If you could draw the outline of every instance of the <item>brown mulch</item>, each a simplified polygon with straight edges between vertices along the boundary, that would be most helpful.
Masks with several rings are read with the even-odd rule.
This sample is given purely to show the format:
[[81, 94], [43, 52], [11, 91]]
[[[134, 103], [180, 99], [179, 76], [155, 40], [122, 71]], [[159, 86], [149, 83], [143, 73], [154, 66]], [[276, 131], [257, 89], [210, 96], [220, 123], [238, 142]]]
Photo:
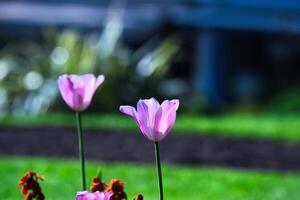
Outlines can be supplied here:
[[[188, 134], [171, 134], [165, 140], [161, 142], [161, 156], [163, 161], [167, 163], [200, 166], [206, 165], [213, 166], [222, 166], [257, 169], [271, 170], [290, 171], [300, 170], [300, 144], [294, 144], [264, 140], [257, 140], [230, 138], [226, 138], [218, 136], [203, 136]], [[0, 156], [32, 156], [77, 158], [78, 154], [77, 132], [75, 128], [39, 127], [33, 128], [0, 128]], [[131, 162], [154, 163], [154, 151], [153, 144], [147, 140], [139, 133], [131, 134], [121, 130], [87, 129], [85, 132], [85, 146], [86, 158], [92, 160], [98, 160], [112, 162]]]

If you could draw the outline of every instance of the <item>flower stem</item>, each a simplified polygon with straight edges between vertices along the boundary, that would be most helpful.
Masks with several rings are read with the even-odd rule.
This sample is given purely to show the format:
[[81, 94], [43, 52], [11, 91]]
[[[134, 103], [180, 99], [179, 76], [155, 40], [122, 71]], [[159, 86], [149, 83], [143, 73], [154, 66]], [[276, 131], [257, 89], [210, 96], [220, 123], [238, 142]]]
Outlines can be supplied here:
[[81, 116], [80, 112], [76, 112], [77, 125], [78, 137], [79, 147], [79, 151], [81, 167], [81, 172], [82, 186], [84, 192], [86, 189], [85, 172], [85, 164], [84, 149], [84, 145], [82, 129]]
[[155, 152], [156, 160], [157, 170], [158, 180], [160, 195], [160, 200], [163, 200], [163, 191], [162, 176], [161, 168], [160, 157], [159, 142], [155, 142]]

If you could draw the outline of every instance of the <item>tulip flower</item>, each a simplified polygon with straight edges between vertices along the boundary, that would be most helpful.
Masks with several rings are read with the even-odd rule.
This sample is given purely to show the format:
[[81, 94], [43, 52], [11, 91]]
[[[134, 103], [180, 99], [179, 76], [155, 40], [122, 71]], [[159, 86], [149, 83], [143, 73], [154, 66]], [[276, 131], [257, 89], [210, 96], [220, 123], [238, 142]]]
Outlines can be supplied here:
[[113, 194], [113, 192], [107, 192], [107, 193], [96, 191], [98, 192], [90, 193], [86, 191], [81, 191], [83, 192], [77, 192], [76, 196], [76, 200], [110, 200], [110, 199]]
[[90, 104], [92, 100], [94, 94], [97, 88], [103, 83], [104, 79], [105, 79], [103, 75], [99, 75], [97, 78], [92, 74], [87, 74], [83, 75], [63, 75], [59, 76], [58, 80], [58, 84], [60, 92], [64, 100], [69, 107], [74, 110], [78, 112], [84, 111]]
[[131, 106], [120, 106], [120, 111], [125, 114], [129, 116], [136, 122], [144, 136], [148, 139], [154, 142], [155, 146], [155, 152], [157, 168], [159, 189], [160, 193], [160, 200], [163, 200], [163, 194], [162, 177], [160, 159], [159, 142], [167, 136], [174, 124], [176, 119], [176, 112], [179, 106], [179, 100], [166, 100], [160, 105], [154, 98], [150, 98], [152, 99], [139, 100], [137, 104], [137, 109]]
[[137, 110], [131, 106], [120, 106], [120, 111], [125, 114], [129, 116], [136, 122], [144, 136], [148, 139], [152, 141], [157, 142], [161, 141], [169, 133], [175, 122], [176, 118], [176, 111], [179, 106], [179, 100], [166, 100], [160, 105], [154, 98], [150, 98], [152, 99], [139, 100], [137, 104]]
[[99, 75], [97, 78], [92, 74], [87, 74], [83, 75], [60, 75], [57, 81], [60, 92], [62, 97], [68, 106], [76, 112], [77, 125], [78, 133], [79, 147], [79, 151], [81, 167], [82, 187], [84, 192], [86, 189], [85, 172], [85, 168], [84, 147], [82, 129], [81, 116], [81, 112], [88, 108], [91, 103], [94, 94], [96, 90], [103, 82], [105, 78], [103, 75]]

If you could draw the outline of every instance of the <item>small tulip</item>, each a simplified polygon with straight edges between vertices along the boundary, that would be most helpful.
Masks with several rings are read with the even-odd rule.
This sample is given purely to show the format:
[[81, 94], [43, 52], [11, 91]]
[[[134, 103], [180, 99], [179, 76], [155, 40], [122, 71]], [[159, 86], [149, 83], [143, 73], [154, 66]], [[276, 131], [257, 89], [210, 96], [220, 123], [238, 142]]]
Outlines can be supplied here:
[[98, 192], [90, 193], [86, 191], [81, 191], [83, 192], [77, 192], [76, 196], [76, 200], [110, 200], [110, 198], [113, 194], [113, 192], [107, 192], [107, 193], [96, 191]]
[[81, 168], [82, 190], [84, 191], [86, 190], [85, 175], [85, 164], [84, 151], [84, 147], [81, 117], [81, 111], [84, 111], [90, 104], [92, 100], [94, 94], [96, 90], [103, 82], [105, 78], [103, 75], [99, 75], [97, 78], [92, 74], [87, 74], [83, 75], [60, 75], [57, 81], [60, 92], [64, 100], [68, 106], [76, 112], [77, 125], [78, 135], [79, 149], [79, 153]]
[[152, 99], [139, 100], [137, 104], [137, 110], [131, 106], [120, 106], [120, 111], [135, 120], [144, 136], [150, 140], [156, 142], [161, 141], [169, 133], [175, 122], [176, 118], [176, 112], [179, 106], [179, 100], [166, 100], [160, 105], [154, 98], [150, 98]]
[[155, 148], [155, 153], [157, 169], [159, 190], [160, 200], [163, 200], [163, 187], [161, 166], [160, 157], [159, 143], [163, 138], [167, 136], [174, 124], [176, 119], [176, 112], [179, 106], [179, 100], [166, 100], [160, 105], [154, 98], [150, 98], [152, 99], [139, 100], [137, 104], [137, 109], [131, 106], [120, 106], [120, 111], [125, 114], [129, 116], [136, 122], [144, 136], [150, 140], [154, 142]]
[[57, 80], [60, 92], [64, 100], [69, 107], [74, 110], [78, 112], [80, 112], [86, 109], [90, 104], [92, 100], [94, 94], [96, 90], [103, 82], [105, 78], [103, 75], [99, 75], [97, 78], [92, 74], [87, 74], [83, 75], [63, 75], [59, 76], [58, 80]]

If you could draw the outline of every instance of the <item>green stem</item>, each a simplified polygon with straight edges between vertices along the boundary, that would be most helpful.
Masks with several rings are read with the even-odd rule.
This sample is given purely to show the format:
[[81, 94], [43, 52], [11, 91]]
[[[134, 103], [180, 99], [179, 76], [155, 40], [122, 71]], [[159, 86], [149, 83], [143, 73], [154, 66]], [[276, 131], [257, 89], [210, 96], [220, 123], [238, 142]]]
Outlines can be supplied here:
[[81, 172], [82, 186], [84, 192], [86, 189], [85, 172], [85, 164], [84, 149], [84, 145], [82, 129], [81, 116], [80, 112], [76, 112], [77, 126], [78, 133], [79, 151], [81, 167]]
[[158, 180], [160, 195], [160, 200], [163, 200], [163, 191], [162, 176], [161, 168], [160, 157], [159, 142], [155, 142], [155, 154], [156, 160], [157, 170]]

